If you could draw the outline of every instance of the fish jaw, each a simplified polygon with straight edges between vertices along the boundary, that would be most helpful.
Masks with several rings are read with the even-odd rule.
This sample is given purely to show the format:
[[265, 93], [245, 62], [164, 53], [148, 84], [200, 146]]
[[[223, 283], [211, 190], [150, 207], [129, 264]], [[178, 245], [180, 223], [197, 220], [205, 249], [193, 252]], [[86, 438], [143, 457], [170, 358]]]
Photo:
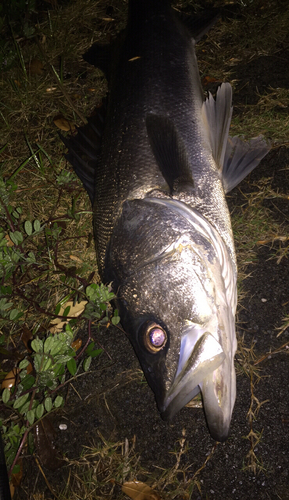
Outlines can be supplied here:
[[188, 348], [186, 344], [191, 343], [191, 339], [189, 335], [183, 336], [179, 363], [182, 367], [181, 371], [178, 370], [174, 381], [171, 387], [165, 397], [162, 410], [162, 417], [169, 420], [199, 392], [199, 387], [203, 380], [224, 361], [225, 355], [220, 345], [210, 333], [205, 332], [190, 349], [192, 351], [187, 358], [184, 353]]
[[226, 325], [226, 332], [223, 327], [222, 345], [209, 333], [202, 330], [191, 329], [182, 339], [178, 369], [173, 384], [165, 396], [161, 416], [165, 419], [170, 419], [184, 406], [201, 391], [206, 420], [212, 437], [217, 441], [222, 442], [227, 439], [236, 395], [236, 380], [234, 364], [234, 355], [237, 347], [235, 336], [233, 316], [227, 308], [224, 317], [218, 322]]

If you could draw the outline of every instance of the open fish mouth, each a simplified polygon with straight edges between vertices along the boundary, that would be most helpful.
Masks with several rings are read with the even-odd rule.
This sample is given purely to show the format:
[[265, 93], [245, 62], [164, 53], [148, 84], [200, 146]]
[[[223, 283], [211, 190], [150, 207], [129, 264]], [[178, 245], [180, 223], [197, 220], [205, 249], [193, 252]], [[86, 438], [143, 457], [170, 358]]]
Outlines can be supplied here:
[[[225, 441], [228, 437], [231, 418], [235, 400], [236, 392], [234, 357], [236, 342], [227, 345], [230, 349], [222, 346], [212, 333], [207, 330], [214, 325], [207, 325], [207, 328], [201, 328], [196, 325], [187, 328], [182, 338], [177, 372], [171, 386], [167, 392], [161, 407], [161, 411], [163, 419], [170, 419], [197, 394], [201, 391], [206, 419], [212, 437], [217, 441]], [[233, 315], [228, 314], [228, 309], [221, 311], [222, 328], [226, 331], [229, 339], [234, 331]]]
[[[178, 369], [172, 385], [166, 395], [162, 410], [162, 415], [164, 419], [170, 419], [200, 391], [200, 386], [203, 380], [212, 372], [218, 368], [225, 359], [225, 355], [221, 346], [217, 340], [208, 332], [201, 333], [192, 350], [191, 345], [192, 341], [195, 336], [195, 332], [190, 331], [183, 337], [182, 341], [180, 357]], [[188, 355], [189, 349], [192, 352]]]

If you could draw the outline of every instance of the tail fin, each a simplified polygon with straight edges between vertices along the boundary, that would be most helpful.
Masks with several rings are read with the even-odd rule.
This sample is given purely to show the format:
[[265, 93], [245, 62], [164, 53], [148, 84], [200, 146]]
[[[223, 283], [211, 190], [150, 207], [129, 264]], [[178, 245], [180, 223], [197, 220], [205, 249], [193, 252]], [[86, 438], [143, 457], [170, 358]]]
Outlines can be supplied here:
[[223, 83], [219, 88], [216, 95], [216, 100], [209, 93], [209, 98], [203, 103], [202, 114], [205, 126], [206, 126], [212, 150], [213, 156], [221, 173], [224, 190], [227, 193], [240, 183], [259, 163], [265, 155], [269, 152], [271, 145], [264, 140], [261, 135], [247, 142], [243, 141], [238, 137], [233, 138], [229, 137], [229, 130], [232, 114], [232, 89], [230, 83]]
[[247, 142], [243, 141], [238, 137], [228, 138], [224, 162], [222, 172], [222, 177], [225, 193], [229, 192], [235, 187], [259, 164], [263, 157], [268, 153], [271, 148], [270, 144], [265, 141], [262, 135], [258, 136], [259, 137], [254, 138]]

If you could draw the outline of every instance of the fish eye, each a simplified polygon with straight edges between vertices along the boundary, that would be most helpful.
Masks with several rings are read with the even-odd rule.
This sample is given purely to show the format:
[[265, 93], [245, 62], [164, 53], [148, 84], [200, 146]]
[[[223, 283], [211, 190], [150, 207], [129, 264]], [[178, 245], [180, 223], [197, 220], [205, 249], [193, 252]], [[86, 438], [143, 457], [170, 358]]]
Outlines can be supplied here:
[[144, 344], [148, 351], [152, 353], [156, 353], [160, 351], [165, 345], [167, 340], [167, 335], [164, 329], [159, 325], [153, 322], [151, 322], [146, 325], [146, 328], [144, 334]]

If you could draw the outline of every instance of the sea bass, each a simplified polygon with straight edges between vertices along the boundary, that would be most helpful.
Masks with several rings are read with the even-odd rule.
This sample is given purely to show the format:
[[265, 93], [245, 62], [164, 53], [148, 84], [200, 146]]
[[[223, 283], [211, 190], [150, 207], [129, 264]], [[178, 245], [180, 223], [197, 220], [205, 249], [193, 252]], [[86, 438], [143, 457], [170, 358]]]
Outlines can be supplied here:
[[[101, 113], [90, 119], [88, 125], [79, 130], [77, 136], [64, 140], [69, 150], [68, 158], [86, 187], [93, 205], [95, 239], [99, 271], [102, 281], [113, 284], [122, 325], [129, 336], [148, 382], [154, 392], [159, 410], [164, 418], [171, 418], [196, 395], [201, 391], [206, 420], [212, 437], [221, 442], [227, 438], [236, 395], [234, 357], [237, 346], [235, 328], [237, 266], [231, 224], [225, 194], [239, 183], [264, 157], [269, 148], [261, 137], [245, 143], [228, 135], [232, 112], [232, 92], [230, 84], [221, 84], [215, 100], [211, 95], [204, 101], [195, 52], [195, 39], [166, 0], [130, 0], [127, 27], [116, 48], [93, 46], [83, 58], [104, 70], [109, 80], [109, 95], [103, 124]], [[206, 28], [197, 21], [190, 23], [197, 40]]]

